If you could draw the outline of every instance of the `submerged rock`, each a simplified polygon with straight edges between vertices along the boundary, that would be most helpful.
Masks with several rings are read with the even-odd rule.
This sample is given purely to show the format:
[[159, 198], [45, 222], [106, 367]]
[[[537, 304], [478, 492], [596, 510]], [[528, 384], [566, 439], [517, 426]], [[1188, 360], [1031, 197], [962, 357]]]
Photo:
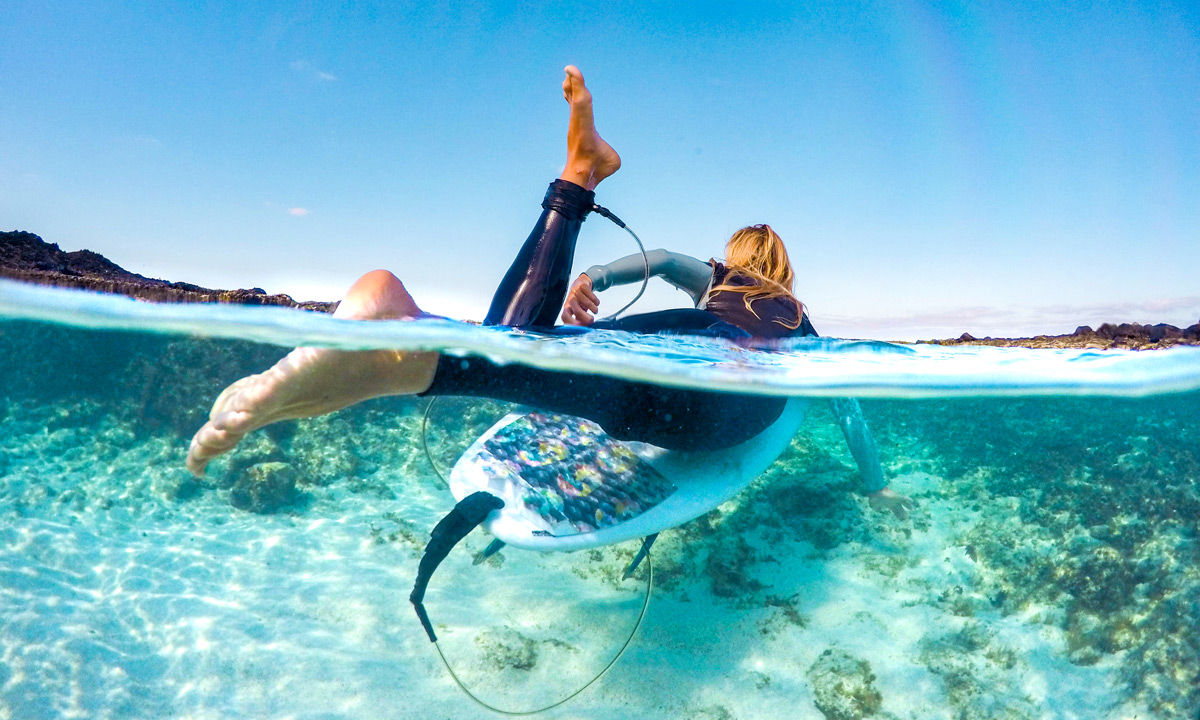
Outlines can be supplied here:
[[155, 483], [156, 490], [167, 499], [178, 502], [192, 498], [199, 494], [203, 488], [202, 483], [183, 467], [172, 467], [164, 470]]
[[511, 628], [482, 631], [475, 641], [483, 652], [484, 660], [496, 670], [511, 669], [527, 671], [532, 669], [538, 662], [538, 653], [536, 641]]
[[816, 706], [828, 720], [857, 720], [874, 715], [881, 709], [882, 697], [874, 685], [875, 677], [867, 661], [859, 659], [838, 648], [832, 647], [825, 650], [807, 671], [806, 676], [812, 687]]
[[296, 487], [297, 474], [292, 466], [282, 462], [265, 462], [252, 465], [237, 477], [231, 490], [230, 501], [234, 507], [256, 513], [271, 513], [295, 502], [299, 496]]

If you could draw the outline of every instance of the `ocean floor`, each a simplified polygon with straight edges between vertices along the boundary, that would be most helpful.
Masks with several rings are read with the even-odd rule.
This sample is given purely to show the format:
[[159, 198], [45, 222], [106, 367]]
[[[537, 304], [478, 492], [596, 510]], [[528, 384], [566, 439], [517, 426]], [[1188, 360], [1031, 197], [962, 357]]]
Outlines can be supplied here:
[[[863, 401], [894, 488], [918, 500], [914, 515], [905, 521], [869, 509], [841, 434], [820, 400], [786, 454], [748, 490], [708, 515], [662, 535], [653, 552], [655, 581], [649, 611], [628, 652], [606, 676], [570, 703], [545, 714], [557, 718], [980, 718], [1200, 718], [1200, 396], [1194, 393], [1137, 400], [1052, 398]], [[10, 359], [0, 392], [0, 718], [494, 718], [455, 687], [407, 602], [428, 530], [454, 504], [420, 447], [422, 401], [388, 399], [259, 432], [197, 482], [182, 468], [187, 440], [224, 384], [281, 356], [278, 347], [0, 323], [0, 348]], [[622, 582], [618, 576], [638, 544], [547, 556], [507, 548], [491, 562], [472, 567], [470, 556], [488, 542], [478, 531], [439, 570], [426, 602], [455, 671], [485, 700], [509, 709], [527, 709], [552, 703], [592, 678], [625, 641], [641, 607], [647, 574]], [[441, 467], [506, 408], [455, 399], [430, 411], [429, 447]]]

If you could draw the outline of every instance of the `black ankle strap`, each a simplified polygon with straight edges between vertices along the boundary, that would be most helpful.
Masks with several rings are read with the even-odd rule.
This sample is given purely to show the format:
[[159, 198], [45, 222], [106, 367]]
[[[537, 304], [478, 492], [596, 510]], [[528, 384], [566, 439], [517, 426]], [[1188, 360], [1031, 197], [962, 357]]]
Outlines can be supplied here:
[[543, 208], [556, 210], [571, 219], [583, 221], [592, 209], [595, 201], [595, 193], [576, 184], [562, 179], [557, 179], [551, 182], [542, 204]]

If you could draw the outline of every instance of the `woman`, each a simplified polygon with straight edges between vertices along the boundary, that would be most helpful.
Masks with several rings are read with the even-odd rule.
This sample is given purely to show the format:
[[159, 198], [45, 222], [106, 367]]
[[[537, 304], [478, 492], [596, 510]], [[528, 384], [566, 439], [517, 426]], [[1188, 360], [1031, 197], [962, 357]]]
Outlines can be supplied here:
[[[427, 351], [341, 351], [301, 346], [265, 372], [236, 381], [216, 399], [208, 421], [193, 437], [186, 464], [198, 476], [212, 459], [232, 449], [248, 432], [276, 421], [328, 413], [372, 397], [400, 394], [478, 396], [507, 400], [592, 419], [616, 438], [643, 441], [671, 449], [690, 450], [735, 446], [759, 433], [778, 418], [786, 401], [782, 398], [671, 388], [583, 373], [553, 372], [517, 365], [499, 365], [479, 357], [450, 357]], [[549, 330], [563, 305], [580, 225], [594, 206], [594, 187], [620, 168], [620, 156], [595, 131], [591, 96], [578, 69], [568, 65], [562, 91], [570, 107], [567, 161], [559, 178], [552, 182], [542, 203], [543, 213], [498, 287], [484, 324]], [[414, 319], [425, 315], [394, 274], [375, 270], [356, 281], [339, 306], [334, 316], [361, 320]], [[694, 311], [684, 322], [671, 322], [666, 315], [653, 313], [629, 319], [625, 325], [639, 324], [642, 331], [681, 329], [725, 336], [754, 334], [707, 311]], [[746, 308], [756, 307], [757, 285], [748, 292], [726, 282], [709, 294], [747, 292]], [[800, 305], [795, 302], [790, 316], [768, 317], [802, 326]]]
[[[615, 285], [642, 281], [648, 269], [651, 276], [660, 277], [691, 296], [697, 309], [707, 311], [712, 318], [736, 326], [757, 339], [772, 339], [816, 334], [805, 313], [803, 304], [793, 295], [794, 273], [783, 241], [769, 225], [762, 224], [743, 228], [734, 233], [726, 245], [724, 263], [712, 260], [706, 263], [693, 257], [660, 249], [625, 257], [603, 266], [593, 266], [578, 277], [569, 291], [561, 318], [568, 324], [590, 326], [599, 307], [599, 298], [594, 294]], [[695, 322], [703, 322], [702, 315]]]
[[[686, 326], [710, 332], [718, 322], [731, 324], [757, 338], [771, 339], [817, 335], [800, 301], [793, 294], [794, 272], [782, 239], [768, 224], [749, 226], [736, 231], [726, 245], [724, 263], [712, 259], [707, 263], [693, 257], [660, 249], [624, 257], [606, 265], [590, 267], [573, 282], [561, 315], [564, 322], [574, 325], [640, 330], [639, 325], [678, 328]], [[880, 468], [875, 442], [856, 399], [831, 399], [831, 408], [860, 470], [864, 491], [875, 508], [890, 511], [904, 519], [913, 501], [890, 490]], [[612, 322], [597, 322], [593, 319], [601, 304], [596, 294], [616, 285], [643, 281], [648, 271], [687, 293], [694, 302], [697, 310], [646, 314]]]

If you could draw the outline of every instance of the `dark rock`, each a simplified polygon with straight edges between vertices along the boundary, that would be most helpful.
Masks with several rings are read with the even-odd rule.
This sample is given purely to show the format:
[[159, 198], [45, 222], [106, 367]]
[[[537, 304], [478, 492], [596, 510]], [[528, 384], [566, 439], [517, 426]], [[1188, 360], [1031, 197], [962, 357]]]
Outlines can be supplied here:
[[286, 506], [294, 503], [298, 498], [296, 487], [296, 474], [291, 465], [281, 462], [265, 462], [251, 466], [237, 478], [231, 490], [230, 501], [234, 507], [256, 513], [273, 513]]
[[1146, 326], [1147, 335], [1152, 341], [1157, 342], [1165, 338], [1179, 338], [1183, 337], [1183, 332], [1175, 326], [1163, 323], [1159, 323], [1151, 326]]
[[167, 468], [156, 482], [156, 487], [161, 494], [172, 501], [184, 501], [197, 495], [204, 489], [200, 481], [182, 467]]
[[1178, 327], [1164, 323], [1145, 325], [1134, 323], [1105, 323], [1095, 330], [1086, 325], [1078, 326], [1072, 334], [1053, 336], [1041, 335], [1023, 338], [989, 338], [977, 339], [965, 333], [956, 339], [929, 341], [941, 345], [971, 344], [1004, 347], [1052, 348], [1097, 348], [1156, 349], [1182, 345], [1200, 345], [1200, 323], [1180, 331]]

